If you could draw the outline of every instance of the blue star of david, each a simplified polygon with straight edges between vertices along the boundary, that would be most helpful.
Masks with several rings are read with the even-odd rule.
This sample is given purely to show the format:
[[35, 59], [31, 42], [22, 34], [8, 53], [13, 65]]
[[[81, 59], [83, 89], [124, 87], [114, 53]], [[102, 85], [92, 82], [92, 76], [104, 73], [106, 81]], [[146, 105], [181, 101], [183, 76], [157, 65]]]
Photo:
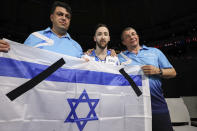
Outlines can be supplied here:
[[[67, 122], [72, 122], [70, 123], [76, 122], [77, 125], [80, 131], [82, 131], [85, 126], [87, 123], [87, 121], [98, 120], [98, 118], [96, 114], [95, 109], [99, 101], [99, 99], [89, 99], [89, 97], [85, 89], [84, 90], [78, 99], [67, 99], [68, 103], [69, 103], [71, 110], [68, 116], [64, 122], [64, 123]], [[77, 107], [79, 104], [80, 103], [84, 103], [87, 102], [89, 106], [90, 110], [90, 111], [87, 116], [86, 118], [78, 118], [78, 117], [75, 111]], [[74, 119], [70, 118], [73, 116]], [[85, 99], [82, 98], [85, 97]], [[91, 117], [92, 116], [94, 117]]]

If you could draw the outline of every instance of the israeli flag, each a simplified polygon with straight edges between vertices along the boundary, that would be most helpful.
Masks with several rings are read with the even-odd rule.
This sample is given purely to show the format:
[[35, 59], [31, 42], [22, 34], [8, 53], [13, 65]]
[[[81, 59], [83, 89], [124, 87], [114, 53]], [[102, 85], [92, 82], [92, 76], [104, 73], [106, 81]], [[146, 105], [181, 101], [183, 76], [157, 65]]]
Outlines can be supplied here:
[[[63, 55], [32, 47], [30, 47], [10, 41], [11, 49], [8, 53], [0, 53], [0, 131], [152, 131], [152, 121], [150, 95], [148, 78], [144, 76], [139, 66], [131, 66], [127, 67], [110, 65], [93, 61], [87, 62], [81, 59]], [[20, 91], [19, 87], [34, 78], [40, 74], [54, 63], [61, 59], [62, 57], [66, 64], [55, 71], [42, 81], [35, 83], [33, 82], [21, 90], [29, 88], [32, 84], [36, 85], [31, 89], [22, 94], [18, 95], [14, 93], [10, 95], [7, 95], [14, 90]], [[118, 72], [122, 67], [134, 81], [142, 92], [142, 95], [138, 96], [124, 76]], [[15, 96], [16, 99], [11, 100], [9, 96]]]

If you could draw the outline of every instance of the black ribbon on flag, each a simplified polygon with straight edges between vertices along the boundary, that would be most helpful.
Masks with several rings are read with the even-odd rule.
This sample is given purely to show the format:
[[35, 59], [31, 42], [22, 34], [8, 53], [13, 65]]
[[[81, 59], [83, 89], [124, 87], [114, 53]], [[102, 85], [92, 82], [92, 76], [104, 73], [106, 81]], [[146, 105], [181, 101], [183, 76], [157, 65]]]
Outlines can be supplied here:
[[26, 92], [33, 88], [49, 76], [61, 67], [66, 63], [62, 57], [61, 59], [60, 59], [56, 62], [50, 66], [45, 70], [30, 80], [18, 87], [6, 94], [8, 98], [12, 101]]
[[130, 84], [133, 89], [139, 98], [140, 95], [142, 95], [142, 93], [138, 86], [136, 84], [131, 77], [127, 74], [123, 68], [122, 67], [119, 71], [127, 80]]

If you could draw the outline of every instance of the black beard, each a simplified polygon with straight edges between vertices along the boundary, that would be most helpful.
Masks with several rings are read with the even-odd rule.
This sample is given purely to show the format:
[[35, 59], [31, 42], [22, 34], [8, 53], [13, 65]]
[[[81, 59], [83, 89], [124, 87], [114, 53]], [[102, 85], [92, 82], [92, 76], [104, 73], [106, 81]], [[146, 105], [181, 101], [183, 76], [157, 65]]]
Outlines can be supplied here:
[[97, 43], [97, 46], [101, 49], [105, 49], [107, 47], [107, 43], [105, 46], [100, 45], [102, 44]]

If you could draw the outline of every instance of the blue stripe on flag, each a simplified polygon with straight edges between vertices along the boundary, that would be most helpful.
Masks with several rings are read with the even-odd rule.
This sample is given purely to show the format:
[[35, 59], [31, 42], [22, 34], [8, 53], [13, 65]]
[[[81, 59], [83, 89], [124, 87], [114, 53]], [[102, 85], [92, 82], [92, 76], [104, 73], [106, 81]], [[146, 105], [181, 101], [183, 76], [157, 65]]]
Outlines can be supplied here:
[[[45, 80], [51, 81], [62, 82], [78, 83], [95, 84], [102, 85], [121, 86], [130, 86], [129, 82], [120, 74], [115, 74], [103, 72], [99, 72], [86, 70], [70, 69], [68, 69], [60, 68]], [[40, 73], [48, 67], [48, 66], [45, 65], [28, 62], [16, 60], [8, 58], [0, 57], [0, 76], [13, 77], [30, 79], [34, 77]], [[141, 75], [130, 75], [130, 76], [135, 82], [137, 86], [142, 86], [142, 79]]]

